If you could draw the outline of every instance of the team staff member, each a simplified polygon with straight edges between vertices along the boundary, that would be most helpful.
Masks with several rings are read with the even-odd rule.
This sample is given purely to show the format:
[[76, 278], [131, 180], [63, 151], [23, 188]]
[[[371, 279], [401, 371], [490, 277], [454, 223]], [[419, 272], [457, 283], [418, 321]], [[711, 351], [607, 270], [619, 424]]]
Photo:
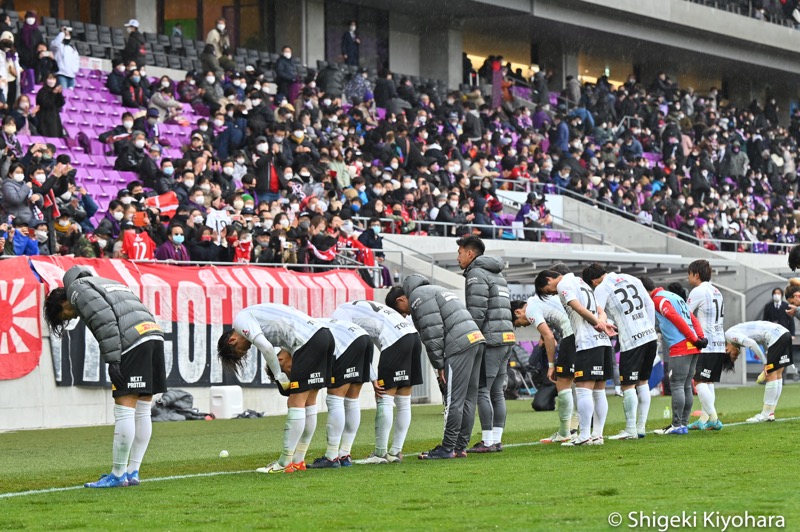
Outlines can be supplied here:
[[[553, 298], [540, 299], [536, 294], [526, 301], [518, 300], [512, 301], [511, 306], [515, 327], [523, 327], [534, 325], [540, 333], [545, 349], [548, 361], [548, 378], [555, 383], [558, 394], [557, 401], [557, 409], [559, 417], [559, 430], [551, 436], [540, 440], [544, 444], [570, 442], [570, 423], [573, 411], [572, 385], [574, 373], [575, 341], [569, 318], [561, 305]], [[557, 331], [561, 340], [557, 343], [553, 328]], [[555, 306], [548, 303], [555, 302]], [[556, 358], [556, 347], [558, 350]]]
[[445, 427], [442, 442], [431, 450], [420, 454], [419, 459], [444, 459], [467, 456], [466, 450], [473, 428], [480, 376], [481, 361], [485, 342], [483, 335], [464, 305], [455, 294], [439, 286], [431, 285], [424, 276], [413, 274], [405, 279], [402, 287], [394, 286], [386, 296], [386, 304], [404, 316], [411, 316], [425, 346], [429, 360], [438, 374], [438, 378], [445, 390]]
[[697, 317], [708, 343], [699, 356], [694, 377], [697, 394], [702, 406], [702, 412], [699, 419], [688, 425], [688, 430], [720, 430], [724, 427], [716, 412], [714, 383], [720, 381], [722, 369], [726, 359], [723, 321], [724, 315], [724, 301], [721, 293], [711, 282], [712, 268], [707, 260], [697, 260], [690, 264], [688, 270], [688, 282], [693, 287], [687, 300], [688, 309]]
[[504, 263], [503, 258], [484, 256], [485, 246], [481, 239], [475, 236], [468, 236], [458, 240], [458, 264], [464, 271], [467, 308], [486, 339], [486, 345], [484, 357], [484, 369], [485, 385], [480, 386], [478, 398], [478, 407], [482, 432], [482, 441], [470, 448], [468, 452], [493, 452], [502, 451], [502, 434], [505, 426], [506, 408], [503, 389], [506, 379], [507, 367], [511, 352], [511, 348], [516, 342], [514, 331], [507, 283], [502, 274]]
[[139, 470], [152, 435], [151, 406], [152, 395], [166, 391], [166, 376], [162, 333], [153, 316], [130, 288], [113, 280], [93, 276], [89, 270], [75, 265], [64, 274], [63, 288], [56, 288], [49, 293], [44, 304], [44, 314], [52, 335], [59, 337], [68, 321], [80, 318], [98, 341], [102, 360], [106, 362], [113, 389], [115, 426], [112, 456], [112, 471], [98, 481], [84, 484], [89, 488], [111, 488], [139, 484]]
[[360, 424], [360, 407], [359, 398], [363, 382], [369, 382], [374, 347], [369, 334], [356, 324], [334, 319], [322, 318], [318, 320], [329, 328], [335, 340], [334, 359], [331, 379], [327, 389], [326, 402], [328, 410], [326, 431], [327, 437], [327, 447], [325, 455], [315, 460], [308, 468], [334, 468], [352, 465], [350, 450]]
[[693, 403], [692, 379], [694, 375], [698, 356], [701, 349], [708, 345], [708, 341], [704, 338], [702, 328], [698, 319], [690, 312], [686, 303], [679, 295], [656, 286], [652, 280], [642, 276], [641, 281], [653, 301], [660, 330], [669, 348], [669, 366], [673, 416], [672, 424], [664, 429], [659, 429], [654, 432], [659, 435], [674, 434], [679, 435], [688, 433], [687, 426]]
[[603, 432], [608, 409], [607, 399], [605, 393], [605, 381], [613, 377], [612, 351], [609, 337], [616, 335], [614, 327], [606, 322], [606, 315], [602, 308], [597, 305], [593, 292], [585, 282], [571, 273], [565, 275], [549, 270], [544, 270], [538, 274], [535, 281], [536, 293], [542, 298], [558, 295], [568, 315], [576, 339], [575, 372], [576, 389], [579, 417], [579, 434], [574, 440], [562, 443], [563, 446], [604, 445]]
[[725, 331], [726, 351], [733, 362], [737, 359], [742, 346], [751, 349], [758, 357], [764, 365], [764, 371], [766, 375], [766, 382], [763, 407], [761, 412], [746, 420], [750, 423], [770, 422], [775, 420], [774, 412], [782, 391], [782, 377], [784, 368], [793, 363], [791, 334], [786, 328], [778, 324], [762, 321], [755, 321], [738, 324]]
[[[422, 348], [419, 335], [413, 325], [394, 310], [382, 304], [372, 301], [358, 300], [339, 306], [330, 317], [354, 323], [366, 330], [373, 342], [381, 351], [377, 374], [370, 377], [376, 390], [377, 399], [376, 422], [376, 447], [371, 455], [358, 463], [379, 464], [402, 462], [402, 450], [411, 420], [411, 395], [413, 386], [422, 382], [421, 352]], [[391, 447], [389, 447], [389, 434], [395, 421]], [[396, 420], [392, 420], [395, 403], [397, 407]]]
[[278, 460], [256, 471], [263, 473], [289, 473], [305, 469], [304, 456], [316, 428], [317, 418], [316, 398], [319, 389], [326, 387], [330, 380], [330, 374], [335, 347], [333, 336], [323, 323], [291, 307], [282, 304], [266, 303], [247, 307], [234, 316], [232, 328], [221, 335], [218, 342], [218, 356], [223, 366], [231, 372], [244, 366], [250, 350], [253, 345], [260, 351], [266, 362], [268, 371], [280, 387], [289, 394], [287, 402], [288, 410], [285, 427], [282, 452]]
[[597, 305], [602, 308], [617, 327], [621, 352], [619, 367], [621, 387], [623, 391], [623, 406], [626, 422], [625, 429], [609, 439], [615, 440], [636, 439], [645, 435], [650, 403], [649, 379], [658, 349], [658, 339], [655, 327], [655, 311], [653, 303], [640, 281], [635, 277], [622, 273], [607, 273], [604, 267], [597, 263], [593, 263], [582, 272], [582, 278], [588, 285], [593, 287]]

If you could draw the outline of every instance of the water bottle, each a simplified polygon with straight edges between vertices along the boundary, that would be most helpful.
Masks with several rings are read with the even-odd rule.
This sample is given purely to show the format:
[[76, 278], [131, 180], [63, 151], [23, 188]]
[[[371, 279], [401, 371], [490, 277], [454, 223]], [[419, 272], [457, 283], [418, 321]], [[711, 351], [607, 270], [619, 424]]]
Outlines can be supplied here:
[[666, 406], [663, 413], [663, 418], [666, 419], [671, 419], [671, 412], [669, 406]]
[[400, 282], [400, 272], [397, 270], [395, 270], [394, 275], [394, 282], [395, 284], [399, 284]]

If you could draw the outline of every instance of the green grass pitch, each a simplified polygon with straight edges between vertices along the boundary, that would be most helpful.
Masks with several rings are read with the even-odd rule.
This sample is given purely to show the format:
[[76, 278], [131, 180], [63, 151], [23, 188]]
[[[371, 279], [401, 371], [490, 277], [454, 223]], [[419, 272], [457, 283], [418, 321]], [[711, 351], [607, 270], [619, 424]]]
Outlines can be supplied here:
[[[767, 424], [730, 426], [721, 431], [662, 437], [651, 434], [639, 441], [606, 442], [604, 447], [566, 448], [529, 444], [553, 432], [557, 422], [555, 412], [533, 413], [529, 401], [511, 401], [504, 442], [509, 445], [503, 453], [472, 456], [465, 460], [421, 462], [414, 453], [433, 447], [442, 435], [442, 406], [416, 406], [405, 448], [406, 460], [401, 464], [300, 472], [289, 475], [266, 475], [250, 472], [276, 458], [281, 446], [283, 418], [157, 423], [141, 474], [144, 481], [139, 487], [104, 490], [77, 489], [0, 498], [0, 529], [45, 529], [214, 530], [265, 529], [455, 530], [476, 529], [527, 530], [609, 530], [608, 515], [619, 511], [625, 520], [620, 528], [627, 529], [629, 511], [662, 516], [720, 511], [720, 515], [781, 515], [787, 529], [800, 529], [800, 497], [798, 491], [800, 419]], [[0, 494], [80, 485], [110, 470], [111, 426], [87, 428], [0, 433]], [[718, 409], [724, 422], [740, 422], [760, 410], [764, 387], [717, 390]], [[800, 417], [800, 385], [786, 385], [777, 412], [777, 418]], [[364, 411], [353, 457], [367, 456], [373, 438], [374, 410]], [[623, 427], [621, 398], [610, 397], [606, 438]], [[668, 398], [653, 399], [648, 430], [662, 427]], [[321, 413], [308, 461], [325, 452], [325, 415]], [[236, 474], [185, 477], [151, 482], [146, 479], [217, 472], [241, 472]], [[217, 457], [223, 448], [231, 453], [229, 459]], [[477, 421], [473, 443], [480, 434]]]

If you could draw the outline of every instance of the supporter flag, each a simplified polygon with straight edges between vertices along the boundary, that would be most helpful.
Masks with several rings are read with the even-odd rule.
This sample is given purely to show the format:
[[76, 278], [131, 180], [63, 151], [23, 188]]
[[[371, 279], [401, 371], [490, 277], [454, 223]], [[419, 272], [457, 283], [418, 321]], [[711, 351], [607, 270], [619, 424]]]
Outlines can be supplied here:
[[171, 218], [177, 211], [179, 205], [179, 201], [175, 192], [174, 191], [170, 191], [158, 196], [150, 197], [145, 199], [145, 205], [148, 207], [155, 207], [161, 210], [161, 216], [167, 218], [167, 217]]

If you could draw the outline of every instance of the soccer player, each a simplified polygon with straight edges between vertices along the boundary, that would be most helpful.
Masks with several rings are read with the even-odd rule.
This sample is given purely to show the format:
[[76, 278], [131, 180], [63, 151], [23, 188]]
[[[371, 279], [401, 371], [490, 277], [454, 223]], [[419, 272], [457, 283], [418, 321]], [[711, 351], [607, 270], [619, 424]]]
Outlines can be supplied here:
[[464, 305], [455, 294], [439, 286], [431, 285], [424, 276], [413, 274], [405, 279], [402, 287], [396, 286], [391, 289], [386, 298], [386, 304], [404, 316], [411, 315], [415, 326], [419, 331], [430, 361], [438, 375], [438, 379], [445, 391], [445, 427], [442, 442], [431, 450], [420, 454], [419, 459], [432, 459], [467, 458], [466, 449], [470, 439], [474, 422], [480, 377], [481, 364], [485, 341], [483, 335]]
[[[376, 378], [374, 384], [377, 397], [376, 426], [375, 425], [376, 440], [375, 449], [368, 458], [357, 463], [374, 464], [396, 463], [403, 461], [402, 450], [411, 420], [411, 395], [413, 386], [422, 383], [421, 355], [422, 347], [419, 335], [413, 325], [398, 313], [385, 305], [373, 301], [359, 300], [340, 305], [330, 317], [355, 323], [364, 329], [381, 351]], [[393, 409], [396, 403], [397, 410], [393, 431]], [[392, 447], [388, 445], [390, 430], [392, 434]]]
[[576, 348], [574, 372], [579, 416], [579, 434], [574, 440], [562, 443], [561, 446], [603, 445], [603, 431], [608, 409], [607, 399], [605, 393], [605, 381], [611, 378], [613, 368], [611, 359], [612, 355], [610, 336], [616, 335], [615, 328], [606, 322], [606, 315], [602, 308], [597, 305], [593, 292], [585, 282], [571, 273], [565, 275], [549, 270], [544, 270], [537, 275], [535, 282], [536, 292], [540, 298], [558, 295], [568, 315], [575, 337]]
[[[561, 304], [554, 298], [541, 299], [535, 294], [526, 301], [516, 300], [511, 303], [515, 327], [524, 327], [533, 324], [540, 333], [548, 359], [548, 378], [556, 384], [557, 394], [557, 407], [559, 418], [559, 430], [550, 437], [539, 441], [544, 444], [570, 442], [570, 422], [573, 411], [572, 384], [574, 373], [575, 339], [569, 319]], [[556, 340], [552, 329], [556, 329], [561, 339], [558, 345], [557, 360], [553, 353], [556, 348]]]
[[516, 342], [510, 306], [509, 293], [506, 280], [502, 274], [504, 263], [503, 258], [484, 256], [485, 246], [481, 239], [476, 236], [468, 236], [457, 240], [458, 249], [457, 262], [464, 271], [467, 308], [486, 339], [486, 346], [484, 356], [484, 370], [485, 386], [480, 386], [478, 398], [478, 407], [483, 439], [467, 451], [481, 453], [502, 451], [502, 437], [506, 416], [506, 407], [503, 389], [505, 384], [508, 363], [511, 353], [511, 348]]
[[601, 264], [593, 263], [582, 272], [583, 281], [593, 287], [597, 305], [602, 308], [617, 327], [620, 347], [619, 377], [623, 393], [623, 409], [626, 421], [625, 429], [618, 434], [609, 438], [613, 440], [639, 439], [645, 435], [650, 403], [649, 379], [658, 348], [658, 339], [655, 327], [655, 311], [653, 303], [639, 279], [624, 273], [608, 273]]
[[327, 447], [325, 455], [312, 461], [308, 468], [337, 468], [341, 466], [352, 466], [350, 451], [360, 424], [360, 406], [359, 397], [363, 382], [369, 382], [372, 369], [372, 361], [374, 346], [368, 333], [356, 324], [329, 318], [322, 318], [318, 320], [329, 328], [334, 338], [335, 344], [332, 374], [327, 390], [326, 401], [328, 412], [326, 431], [327, 437]]
[[139, 471], [152, 434], [151, 407], [152, 395], [166, 391], [166, 375], [162, 332], [152, 315], [130, 288], [113, 280], [92, 276], [91, 271], [75, 265], [64, 274], [63, 288], [56, 288], [49, 293], [44, 304], [44, 315], [53, 335], [59, 338], [70, 320], [80, 318], [98, 341], [102, 359], [106, 364], [112, 385], [115, 425], [112, 455], [112, 472], [96, 481], [84, 484], [89, 488], [107, 488], [139, 485]]
[[283, 391], [288, 391], [288, 410], [284, 432], [282, 453], [278, 459], [265, 467], [256, 469], [261, 473], [289, 473], [305, 469], [305, 455], [316, 428], [317, 418], [316, 401], [318, 390], [328, 385], [335, 347], [333, 335], [323, 323], [291, 307], [282, 304], [267, 303], [250, 306], [240, 311], [233, 319], [232, 328], [221, 335], [218, 341], [218, 357], [225, 368], [234, 372], [243, 366], [253, 345], [263, 356], [268, 368], [267, 372]]
[[710, 281], [712, 272], [711, 266], [707, 260], [696, 260], [688, 266], [688, 281], [692, 288], [687, 301], [688, 309], [698, 318], [705, 337], [709, 342], [707, 347], [702, 350], [699, 356], [694, 377], [697, 394], [702, 406], [702, 413], [699, 419], [688, 425], [688, 430], [721, 430], [724, 426], [718, 418], [715, 406], [715, 392], [714, 383], [719, 382], [725, 357], [725, 341], [723, 324], [724, 306], [722, 294]]
[[763, 407], [761, 412], [752, 417], [747, 419], [748, 423], [770, 422], [775, 420], [774, 412], [782, 391], [782, 377], [784, 368], [792, 364], [793, 360], [791, 334], [786, 328], [778, 324], [762, 321], [754, 321], [738, 324], [725, 331], [726, 351], [733, 362], [738, 358], [741, 347], [749, 348], [755, 353], [764, 365], [764, 371], [766, 375], [766, 382]]
[[690, 312], [686, 303], [679, 295], [659, 287], [648, 277], [642, 277], [641, 281], [653, 301], [660, 330], [669, 348], [669, 368], [673, 418], [670, 426], [654, 431], [660, 435], [681, 435], [689, 433], [687, 426], [693, 402], [692, 380], [700, 350], [708, 345], [708, 341], [704, 338], [702, 328], [698, 319]]

